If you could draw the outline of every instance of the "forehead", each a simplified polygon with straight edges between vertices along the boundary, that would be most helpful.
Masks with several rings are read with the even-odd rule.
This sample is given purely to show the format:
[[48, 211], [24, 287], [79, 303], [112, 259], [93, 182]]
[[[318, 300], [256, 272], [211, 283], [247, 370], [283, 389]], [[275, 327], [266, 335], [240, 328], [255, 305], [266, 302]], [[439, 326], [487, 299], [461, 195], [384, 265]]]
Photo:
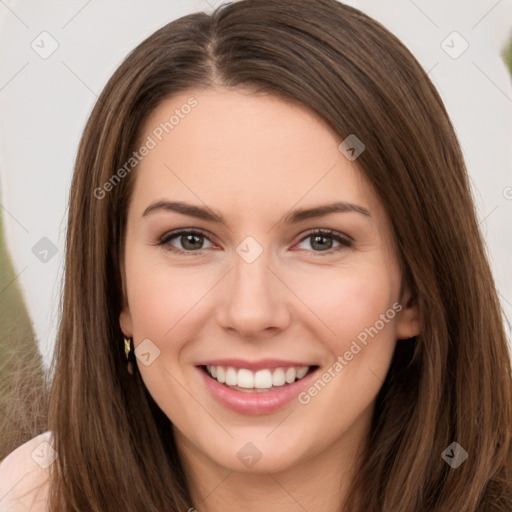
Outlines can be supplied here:
[[245, 90], [222, 89], [189, 90], [165, 100], [148, 116], [139, 134], [138, 147], [145, 145], [151, 148], [137, 166], [133, 201], [140, 211], [148, 201], [161, 198], [199, 201], [223, 211], [231, 209], [241, 215], [263, 214], [270, 209], [283, 209], [340, 200], [355, 202], [368, 208], [378, 207], [371, 190], [359, 169], [340, 152], [338, 147], [342, 139], [322, 120], [306, 107], [268, 95], [258, 95]]

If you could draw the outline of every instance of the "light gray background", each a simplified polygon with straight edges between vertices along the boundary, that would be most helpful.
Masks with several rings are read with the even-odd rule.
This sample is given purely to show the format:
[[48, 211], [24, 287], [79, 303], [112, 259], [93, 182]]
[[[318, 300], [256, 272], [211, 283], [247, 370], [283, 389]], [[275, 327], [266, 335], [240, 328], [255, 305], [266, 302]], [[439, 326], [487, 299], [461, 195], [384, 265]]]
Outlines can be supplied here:
[[[66, 223], [67, 197], [77, 145], [87, 117], [107, 80], [130, 50], [157, 29], [173, 19], [198, 10], [209, 10], [223, 2], [211, 0], [152, 0], [92, 0], [72, 1], [2, 0], [0, 4], [0, 183], [2, 194], [0, 202], [3, 211], [7, 242], [33, 323], [45, 364], [49, 363], [57, 326], [57, 309], [60, 292]], [[512, 311], [512, 225], [512, 83], [500, 54], [512, 31], [512, 0], [357, 0], [347, 2], [380, 21], [403, 41], [423, 65], [441, 94], [457, 131], [472, 180], [477, 209], [505, 312], [510, 319]], [[44, 236], [55, 245], [58, 252], [45, 263], [34, 255], [32, 248]], [[51, 48], [53, 38], [59, 46], [48, 58], [42, 58], [31, 45], [43, 51]], [[447, 54], [457, 54], [465, 43], [454, 32], [458, 32], [470, 47], [457, 58]]]

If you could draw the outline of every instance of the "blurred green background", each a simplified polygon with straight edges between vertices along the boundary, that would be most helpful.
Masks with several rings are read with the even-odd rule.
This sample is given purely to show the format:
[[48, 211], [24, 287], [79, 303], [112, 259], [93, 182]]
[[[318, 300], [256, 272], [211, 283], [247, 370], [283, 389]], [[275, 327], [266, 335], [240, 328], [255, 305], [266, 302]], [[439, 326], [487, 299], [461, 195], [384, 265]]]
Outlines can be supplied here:
[[507, 66], [511, 75], [512, 75], [512, 39], [511, 39], [503, 54], [504, 59]]
[[36, 344], [34, 331], [12, 263], [11, 259], [6, 247], [4, 232], [4, 210], [0, 207], [0, 259], [1, 265], [0, 280], [0, 333], [0, 460], [21, 443], [25, 441], [27, 436], [40, 429], [44, 420], [45, 399], [43, 393], [43, 375], [41, 357]]

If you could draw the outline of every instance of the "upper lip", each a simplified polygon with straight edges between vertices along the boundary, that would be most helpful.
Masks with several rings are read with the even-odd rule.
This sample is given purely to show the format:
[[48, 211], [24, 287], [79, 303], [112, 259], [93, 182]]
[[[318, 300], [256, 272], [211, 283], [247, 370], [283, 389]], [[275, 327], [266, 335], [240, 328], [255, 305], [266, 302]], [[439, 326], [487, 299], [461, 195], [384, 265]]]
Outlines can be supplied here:
[[251, 361], [242, 359], [229, 358], [227, 359], [221, 359], [209, 360], [198, 363], [197, 366], [216, 366], [233, 367], [239, 369], [247, 369], [253, 371], [264, 369], [272, 369], [281, 367], [285, 368], [292, 367], [297, 367], [316, 366], [314, 364], [289, 360], [273, 359], [269, 358]]

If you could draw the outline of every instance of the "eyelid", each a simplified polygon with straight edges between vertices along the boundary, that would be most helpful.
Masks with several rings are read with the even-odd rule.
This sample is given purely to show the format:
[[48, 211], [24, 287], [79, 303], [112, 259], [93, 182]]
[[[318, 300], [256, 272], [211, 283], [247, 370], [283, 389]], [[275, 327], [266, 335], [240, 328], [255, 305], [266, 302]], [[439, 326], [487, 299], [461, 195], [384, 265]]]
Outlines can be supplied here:
[[338, 236], [344, 239], [348, 242], [354, 242], [354, 239], [352, 237], [345, 233], [328, 228], [313, 228], [313, 229], [306, 231], [300, 240], [301, 242], [305, 238], [314, 234], [324, 234], [331, 237]]

